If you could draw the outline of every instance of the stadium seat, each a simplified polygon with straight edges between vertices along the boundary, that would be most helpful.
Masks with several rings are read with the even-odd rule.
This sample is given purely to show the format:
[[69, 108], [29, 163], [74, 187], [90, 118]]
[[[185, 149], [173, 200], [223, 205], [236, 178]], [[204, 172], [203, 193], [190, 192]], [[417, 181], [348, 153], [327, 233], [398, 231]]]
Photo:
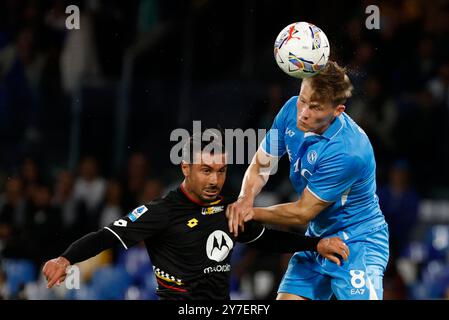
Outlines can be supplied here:
[[99, 296], [97, 291], [95, 290], [90, 286], [86, 284], [84, 284], [79, 288], [81, 289], [73, 290], [67, 290], [65, 297], [66, 300], [98, 300], [102, 299]]
[[425, 242], [428, 247], [429, 253], [429, 260], [436, 260], [436, 259], [444, 261], [446, 260], [449, 253], [449, 225], [442, 225], [436, 224], [438, 225], [431, 225], [428, 229], [425, 236]]
[[138, 281], [140, 276], [139, 273], [143, 270], [145, 270], [149, 268], [152, 269], [152, 265], [148, 256], [147, 250], [142, 246], [137, 246], [121, 251], [118, 258], [118, 265], [123, 267], [133, 279], [134, 281]]
[[2, 259], [2, 267], [6, 274], [7, 282], [7, 287], [8, 295], [14, 298], [19, 292], [26, 284], [35, 280], [36, 278], [36, 272], [34, 264], [31, 261], [23, 259]]
[[92, 277], [91, 285], [92, 291], [93, 289], [98, 300], [119, 300], [124, 299], [126, 291], [132, 283], [132, 278], [124, 268], [119, 266], [116, 267], [112, 266], [108, 266], [106, 267], [102, 267], [95, 271]]
[[440, 299], [444, 297], [445, 292], [449, 287], [449, 265], [444, 263], [439, 260], [433, 260], [428, 263], [422, 272], [422, 279], [421, 284], [424, 288], [425, 294], [428, 299]]

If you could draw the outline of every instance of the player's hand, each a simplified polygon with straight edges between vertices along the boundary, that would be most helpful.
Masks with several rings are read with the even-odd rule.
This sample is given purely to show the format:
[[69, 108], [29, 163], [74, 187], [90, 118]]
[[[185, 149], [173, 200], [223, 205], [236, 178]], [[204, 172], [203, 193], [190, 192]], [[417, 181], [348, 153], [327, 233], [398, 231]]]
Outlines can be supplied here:
[[347, 260], [349, 255], [349, 249], [347, 245], [338, 237], [332, 237], [328, 238], [321, 239], [318, 243], [317, 248], [318, 253], [324, 257], [335, 263], [340, 266], [342, 261], [335, 255], [339, 255], [343, 260]]
[[43, 273], [46, 278], [47, 282], [47, 288], [52, 288], [55, 284], [59, 285], [65, 280], [67, 267], [70, 266], [70, 262], [66, 258], [62, 257], [57, 258], [53, 259], [46, 262], [43, 268]]
[[253, 211], [253, 200], [249, 199], [245, 197], [240, 197], [237, 201], [227, 206], [226, 215], [228, 219], [228, 223], [229, 231], [236, 237], [238, 236], [239, 228], [243, 233], [244, 229], [244, 222], [252, 219]]

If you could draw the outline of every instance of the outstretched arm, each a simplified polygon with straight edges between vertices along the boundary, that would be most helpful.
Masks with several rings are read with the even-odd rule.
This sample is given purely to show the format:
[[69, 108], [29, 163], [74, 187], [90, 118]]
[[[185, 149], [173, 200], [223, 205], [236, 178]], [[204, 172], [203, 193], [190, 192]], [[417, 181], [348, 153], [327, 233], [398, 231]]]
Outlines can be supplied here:
[[71, 244], [67, 250], [59, 257], [46, 262], [43, 268], [43, 273], [47, 280], [47, 288], [51, 288], [54, 284], [59, 284], [65, 279], [67, 267], [72, 264], [86, 260], [120, 243], [117, 237], [115, 237], [112, 233], [105, 229], [98, 230], [100, 231], [90, 233]]
[[[338, 237], [323, 238], [317, 237], [309, 237], [296, 233], [263, 228], [259, 233], [259, 235], [253, 236], [254, 239], [246, 242], [242, 241], [252, 247], [263, 250], [280, 253], [291, 253], [301, 251], [316, 251], [324, 257], [339, 265], [340, 265], [339, 255], [343, 260], [347, 260], [349, 255], [349, 249], [343, 241]], [[247, 229], [237, 240], [241, 239], [245, 237], [250, 238], [244, 233], [253, 233], [255, 229], [260, 228], [258, 222], [248, 222], [246, 225]]]
[[314, 195], [306, 188], [303, 192], [299, 200], [295, 202], [286, 203], [263, 208], [254, 208], [246, 212], [237, 212], [235, 211], [229, 212], [228, 219], [228, 223], [233, 225], [231, 231], [236, 237], [238, 234], [238, 226], [253, 219], [267, 224], [292, 225], [305, 225], [332, 203], [321, 200]]
[[253, 217], [249, 215], [243, 219], [246, 221], [252, 219], [266, 223], [272, 224], [291, 225], [302, 225], [306, 224], [332, 203], [324, 201], [318, 198], [306, 188], [305, 188], [299, 200], [295, 202], [281, 204], [263, 208], [254, 208]]

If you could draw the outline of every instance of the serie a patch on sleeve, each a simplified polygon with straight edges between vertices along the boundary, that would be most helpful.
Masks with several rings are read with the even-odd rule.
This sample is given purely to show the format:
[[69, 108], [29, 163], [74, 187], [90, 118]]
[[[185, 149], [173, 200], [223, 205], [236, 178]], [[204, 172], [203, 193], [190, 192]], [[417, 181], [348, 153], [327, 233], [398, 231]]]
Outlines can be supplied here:
[[135, 209], [127, 215], [129, 219], [133, 222], [137, 220], [141, 215], [147, 211], [148, 211], [148, 209], [145, 205], [141, 205], [143, 206], [140, 206]]

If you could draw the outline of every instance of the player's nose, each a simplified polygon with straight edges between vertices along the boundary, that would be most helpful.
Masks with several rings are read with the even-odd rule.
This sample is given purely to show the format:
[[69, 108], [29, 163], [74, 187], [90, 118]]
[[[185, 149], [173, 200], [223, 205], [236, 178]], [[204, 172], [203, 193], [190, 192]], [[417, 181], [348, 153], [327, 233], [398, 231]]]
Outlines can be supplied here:
[[304, 106], [301, 110], [300, 115], [300, 119], [303, 120], [307, 120], [309, 117], [309, 110], [308, 106]]
[[209, 181], [208, 181], [210, 186], [214, 186], [215, 187], [217, 183], [218, 180], [217, 173], [213, 173], [209, 175]]

